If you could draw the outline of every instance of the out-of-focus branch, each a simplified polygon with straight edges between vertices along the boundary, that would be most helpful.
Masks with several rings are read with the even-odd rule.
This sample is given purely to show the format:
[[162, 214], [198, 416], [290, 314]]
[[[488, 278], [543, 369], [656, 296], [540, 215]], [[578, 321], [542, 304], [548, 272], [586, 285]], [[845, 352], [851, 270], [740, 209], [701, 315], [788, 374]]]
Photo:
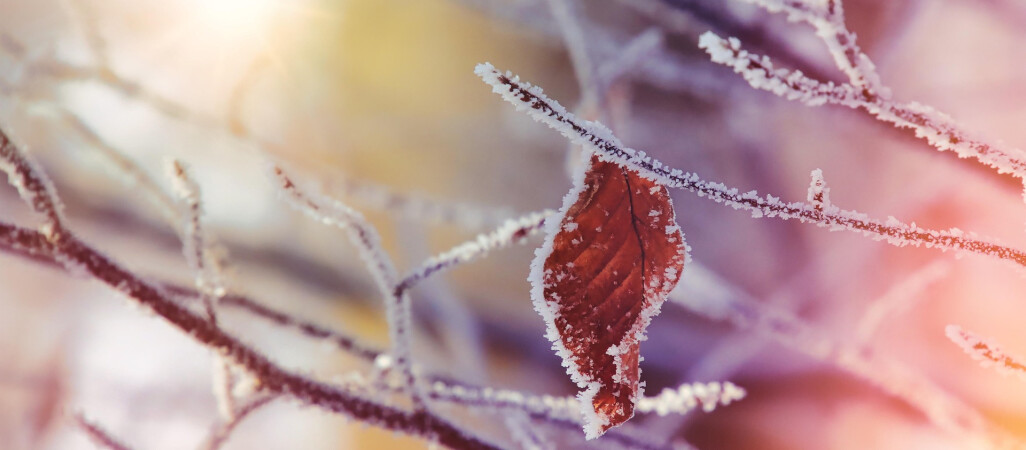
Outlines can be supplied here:
[[344, 198], [362, 207], [386, 212], [394, 216], [429, 225], [455, 225], [465, 229], [475, 231], [500, 225], [515, 216], [512, 210], [505, 208], [498, 208], [481, 205], [436, 200], [417, 195], [397, 192], [384, 186], [361, 180], [343, 177], [334, 177], [327, 182], [327, 191], [336, 196]]
[[714, 62], [728, 66], [744, 77], [752, 87], [772, 92], [790, 100], [797, 100], [811, 106], [830, 104], [842, 105], [854, 109], [863, 109], [878, 120], [892, 124], [896, 127], [912, 129], [916, 134], [938, 150], [955, 152], [960, 158], [973, 158], [1003, 174], [1007, 173], [1026, 181], [1026, 154], [1022, 150], [989, 143], [967, 132], [951, 117], [928, 106], [916, 103], [898, 103], [876, 93], [881, 87], [871, 91], [857, 85], [825, 83], [809, 78], [800, 72], [774, 68], [772, 61], [767, 57], [750, 53], [742, 48], [739, 40], [735, 38], [724, 39], [710, 32], [702, 35], [698, 44], [708, 52]]
[[691, 271], [702, 271], [701, 277], [715, 289], [689, 290], [686, 296], [674, 294], [669, 300], [707, 318], [729, 322], [742, 329], [748, 329], [794, 350], [830, 364], [874, 386], [914, 407], [939, 428], [969, 440], [982, 437], [995, 446], [1010, 444], [1023, 445], [1015, 437], [986, 420], [984, 416], [928, 379], [907, 368], [901, 363], [867, 351], [862, 346], [827, 337], [787, 311], [767, 306], [722, 282], [719, 277], [703, 268], [692, 265]]
[[[208, 320], [216, 326], [218, 324], [217, 305], [226, 292], [223, 280], [223, 272], [215, 251], [215, 241], [204, 225], [203, 210], [199, 185], [195, 181], [184, 164], [177, 160], [169, 161], [167, 169], [181, 206], [180, 210], [181, 224], [174, 224], [179, 229], [185, 258], [194, 273], [195, 285], [200, 295]], [[213, 373], [213, 391], [222, 417], [229, 421], [233, 419], [236, 411], [236, 405], [233, 389], [236, 380], [229, 362], [221, 358], [215, 358]]]
[[420, 395], [417, 380], [412, 370], [411, 349], [411, 337], [413, 330], [409, 296], [396, 288], [399, 284], [398, 273], [391, 259], [382, 248], [380, 236], [375, 228], [358, 212], [339, 202], [312, 196], [299, 188], [282, 168], [276, 166], [272, 168], [274, 178], [282, 192], [293, 206], [325, 224], [336, 226], [346, 231], [350, 240], [358, 249], [361, 256], [375, 281], [384, 300], [389, 327], [392, 353], [396, 360], [396, 364], [406, 380], [406, 387], [410, 392], [416, 409], [425, 409]]
[[863, 345], [867, 345], [882, 323], [888, 318], [907, 311], [922, 293], [926, 289], [950, 274], [953, 264], [947, 260], [937, 260], [919, 269], [893, 286], [885, 293], [871, 303], [859, 321], [855, 333], [855, 340]]
[[[481, 387], [427, 375], [428, 388], [425, 393], [431, 400], [471, 407], [511, 412], [518, 411], [528, 414], [532, 420], [558, 428], [578, 431], [581, 425], [575, 397], [538, 396], [517, 391]], [[262, 305], [246, 297], [228, 294], [218, 304], [226, 308], [236, 308], [269, 320], [282, 327], [295, 329], [311, 338], [329, 340], [341, 350], [370, 362], [374, 362], [385, 353], [365, 346], [353, 338]], [[697, 407], [717, 403], [725, 405], [738, 398], [738, 389], [728, 382], [719, 390], [685, 384], [676, 390], [662, 393], [659, 397], [643, 398], [638, 411], [662, 414], [672, 412], [683, 414]], [[53, 245], [41, 233], [0, 223], [0, 251], [28, 256], [27, 249], [31, 248], [42, 261], [61, 269], [68, 270], [57, 263], [52, 255]], [[641, 441], [614, 429], [605, 435], [600, 442], [607, 441], [617, 442], [628, 448], [664, 448], [659, 444]], [[165, 283], [159, 285], [162, 290], [176, 296], [199, 298], [200, 293], [194, 289]], [[703, 400], [715, 392], [724, 395], [723, 400]]]
[[979, 361], [983, 367], [993, 367], [1003, 375], [1015, 375], [1026, 381], [1026, 359], [1009, 353], [1004, 350], [991, 339], [984, 338], [972, 332], [955, 325], [950, 325], [945, 329], [947, 337], [975, 360]]
[[431, 258], [412, 271], [396, 284], [395, 293], [403, 294], [419, 282], [437, 273], [484, 256], [490, 251], [501, 248], [521, 242], [528, 237], [540, 231], [545, 219], [551, 215], [551, 210], [529, 214], [519, 218], [509, 220], [497, 229], [489, 233], [480, 235], [475, 239], [457, 246], [450, 250]]
[[99, 426], [89, 421], [80, 413], [76, 413], [73, 417], [74, 423], [85, 432], [94, 443], [99, 446], [111, 450], [128, 450], [131, 448], [122, 443], [108, 432]]
[[[280, 368], [261, 353], [227, 333], [205, 318], [178, 304], [157, 286], [138, 277], [81, 241], [65, 228], [58, 212], [57, 200], [49, 183], [39, 170], [15, 148], [6, 135], [0, 132], [0, 167], [30, 206], [45, 219], [43, 234], [51, 245], [56, 259], [69, 270], [92, 277], [121, 292], [169, 322], [203, 345], [216, 350], [258, 378], [266, 391], [289, 395], [311, 405], [350, 416], [355, 419], [396, 431], [419, 436], [451, 447], [470, 448], [495, 448], [491, 445], [467, 433], [448, 421], [425, 410], [409, 412], [362, 398], [346, 391]], [[28, 235], [26, 230], [4, 225], [4, 234]]]
[[222, 447], [226, 443], [237, 426], [250, 415], [254, 412], [275, 400], [279, 396], [273, 395], [264, 395], [252, 399], [246, 403], [238, 406], [233, 412], [229, 419], [218, 424], [199, 447], [202, 450], [216, 450]]
[[586, 110], [591, 108], [598, 107], [603, 96], [600, 90], [600, 82], [595, 75], [599, 68], [593, 61], [589, 53], [587, 42], [577, 18], [580, 16], [575, 0], [545, 0], [561, 32], [565, 46], [568, 52], [581, 92], [581, 107]]

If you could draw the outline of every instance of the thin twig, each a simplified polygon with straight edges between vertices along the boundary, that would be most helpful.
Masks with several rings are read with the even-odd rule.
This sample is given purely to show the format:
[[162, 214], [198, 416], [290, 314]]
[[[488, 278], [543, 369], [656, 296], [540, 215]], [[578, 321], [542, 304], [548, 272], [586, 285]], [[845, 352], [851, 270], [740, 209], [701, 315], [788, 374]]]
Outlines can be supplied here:
[[[45, 236], [52, 246], [55, 257], [69, 270], [88, 275], [135, 300], [139, 304], [166, 320], [203, 345], [217, 350], [260, 380], [261, 386], [269, 392], [287, 394], [304, 402], [331, 411], [341, 413], [370, 424], [417, 436], [452, 447], [463, 448], [496, 448], [491, 444], [487, 443], [424, 409], [410, 412], [369, 400], [329, 385], [286, 370], [275, 364], [264, 355], [213, 324], [205, 318], [178, 304], [157, 286], [138, 277], [78, 239], [59, 220], [57, 201], [44, 176], [9, 141], [6, 135], [0, 130], [0, 167], [32, 208], [47, 219]], [[25, 236], [26, 231], [17, 227], [5, 226], [0, 229]]]
[[[177, 228], [180, 232], [184, 255], [194, 274], [195, 284], [209, 321], [217, 327], [218, 323], [216, 307], [226, 291], [222, 282], [222, 275], [219, 263], [213, 255], [214, 240], [204, 226], [200, 188], [183, 163], [173, 159], [168, 164], [167, 170], [181, 205], [181, 224]], [[219, 357], [215, 357], [213, 372], [213, 390], [221, 416], [228, 420], [232, 419], [236, 409], [233, 387], [236, 381], [229, 362]]]
[[234, 410], [229, 420], [220, 423], [213, 429], [211, 433], [199, 447], [202, 450], [216, 450], [222, 447], [228, 440], [233, 432], [241, 422], [254, 412], [278, 398], [278, 395], [264, 395], [253, 399]]
[[419, 282], [437, 273], [468, 262], [483, 256], [492, 250], [499, 249], [521, 242], [528, 237], [539, 232], [546, 218], [554, 212], [547, 210], [525, 215], [519, 218], [509, 220], [498, 228], [490, 233], [478, 235], [476, 239], [461, 244], [450, 250], [429, 259], [405, 276], [396, 286], [395, 291], [396, 295], [402, 295]]
[[558, 24], [576, 76], [580, 87], [582, 99], [580, 103], [583, 109], [597, 108], [602, 100], [600, 82], [596, 76], [597, 68], [589, 55], [587, 42], [580, 24], [577, 19], [578, 15], [575, 10], [579, 7], [572, 0], [546, 0], [550, 11]]
[[99, 426], [86, 419], [82, 413], [74, 413], [73, 418], [76, 425], [83, 430], [96, 445], [111, 450], [128, 450], [131, 448], [122, 443], [108, 432]]
[[55, 108], [58, 119], [74, 131], [96, 152], [112, 166], [113, 172], [121, 178], [126, 187], [134, 192], [140, 190], [149, 201], [153, 204], [164, 219], [170, 224], [176, 225], [180, 218], [173, 198], [144, 170], [135, 162], [101, 137], [97, 132], [78, 116], [60, 107]]
[[993, 367], [1004, 376], [1016, 375], [1021, 379], [1026, 380], [1026, 359], [1008, 352], [1003, 349], [991, 339], [984, 338], [972, 332], [955, 325], [948, 325], [945, 330], [947, 337], [975, 360], [979, 361], [983, 367]]
[[282, 168], [276, 166], [271, 169], [276, 182], [293, 206], [325, 224], [336, 226], [346, 231], [350, 240], [358, 249], [361, 257], [369, 269], [384, 299], [389, 327], [392, 355], [406, 382], [415, 408], [419, 410], [425, 408], [418, 389], [417, 380], [412, 370], [411, 337], [413, 330], [409, 295], [398, 290], [399, 282], [395, 266], [382, 247], [380, 236], [374, 227], [358, 212], [339, 202], [309, 195], [300, 189], [285, 172]]
[[892, 217], [885, 221], [877, 220], [857, 211], [845, 210], [835, 206], [823, 207], [801, 202], [786, 203], [773, 196], [760, 197], [755, 191], [743, 192], [720, 183], [703, 180], [698, 175], [669, 167], [641, 152], [625, 146], [603, 124], [579, 119], [556, 102], [545, 96], [540, 89], [525, 82], [508, 72], [504, 74], [487, 63], [479, 65], [476, 71], [493, 90], [521, 111], [525, 111], [537, 120], [558, 131], [569, 139], [598, 154], [600, 158], [623, 165], [638, 172], [643, 176], [668, 187], [688, 190], [736, 209], [749, 211], [754, 218], [770, 217], [807, 223], [835, 231], [841, 230], [858, 233], [897, 246], [912, 246], [962, 251], [990, 256], [1026, 266], [1026, 252], [975, 238], [975, 234], [953, 229], [945, 231], [928, 229], [900, 222]]
[[754, 88], [768, 91], [790, 100], [797, 100], [811, 106], [830, 104], [842, 105], [854, 109], [862, 109], [878, 120], [902, 128], [912, 129], [916, 135], [938, 150], [955, 152], [960, 158], [973, 158], [1003, 174], [1007, 173], [1026, 181], [1026, 154], [1022, 150], [989, 143], [962, 129], [960, 125], [949, 116], [928, 106], [912, 102], [900, 103], [849, 84], [836, 85], [831, 82], [824, 83], [808, 77], [800, 72], [776, 68], [768, 57], [751, 53], [743, 49], [739, 40], [735, 38], [724, 39], [708, 31], [700, 37], [699, 46], [708, 52], [713, 62], [728, 66], [741, 75]]
[[[573, 397], [537, 396], [509, 390], [486, 388], [465, 384], [459, 384], [436, 377], [428, 376], [430, 389], [426, 393], [434, 400], [474, 407], [507, 411], [520, 411], [528, 413], [534, 420], [562, 429], [578, 431], [581, 425], [577, 413], [579, 409]], [[362, 347], [352, 339], [334, 332], [270, 309], [241, 296], [227, 295], [221, 302], [226, 307], [236, 306], [285, 326], [297, 327], [309, 336], [329, 339], [344, 350], [372, 362], [383, 353]], [[49, 244], [40, 233], [0, 223], [0, 248], [6, 243], [15, 243], [19, 246], [30, 246], [45, 249]], [[616, 430], [612, 430], [601, 439], [618, 442], [628, 448], [661, 448], [664, 447], [650, 442], [643, 442]], [[178, 295], [197, 296], [196, 292], [181, 286], [163, 285], [163, 289]]]

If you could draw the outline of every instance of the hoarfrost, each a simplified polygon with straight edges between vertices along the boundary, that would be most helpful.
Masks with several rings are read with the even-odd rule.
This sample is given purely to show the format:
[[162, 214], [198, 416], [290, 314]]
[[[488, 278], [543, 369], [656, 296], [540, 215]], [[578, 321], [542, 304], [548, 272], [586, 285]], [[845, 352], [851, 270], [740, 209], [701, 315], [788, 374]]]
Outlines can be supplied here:
[[957, 325], [948, 325], [945, 330], [946, 335], [949, 339], [960, 347], [975, 360], [980, 362], [981, 366], [987, 368], [992, 367], [1004, 376], [1015, 375], [1026, 381], [1026, 360], [1019, 356], [1011, 354], [1002, 349], [993, 339], [984, 338]]

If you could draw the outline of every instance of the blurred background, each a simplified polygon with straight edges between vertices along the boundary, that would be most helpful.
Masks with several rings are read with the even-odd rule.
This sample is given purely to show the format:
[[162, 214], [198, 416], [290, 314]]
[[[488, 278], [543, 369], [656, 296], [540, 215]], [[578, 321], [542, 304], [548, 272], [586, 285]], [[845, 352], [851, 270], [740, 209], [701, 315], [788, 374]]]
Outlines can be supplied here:
[[[175, 229], [139, 176], [169, 190], [164, 162], [175, 157], [190, 165], [202, 190], [206, 219], [228, 253], [228, 290], [386, 348], [389, 336], [377, 290], [344, 234], [292, 211], [268, 180], [267, 161], [283, 162], [299, 177], [363, 211], [378, 229], [401, 271], [522, 213], [560, 206], [577, 154], [561, 136], [511, 109], [472, 73], [475, 64], [488, 61], [537, 85], [565, 106], [610, 125], [627, 145], [710, 180], [792, 201], [805, 200], [810, 170], [822, 168], [835, 205], [933, 228], [957, 227], [1024, 249], [1022, 186], [971, 161], [938, 152], [909, 133], [875, 121], [863, 112], [832, 106], [812, 108], [752, 89], [728, 68], [715, 65], [697, 47], [697, 36], [708, 30], [742, 39], [746, 47], [820, 80], [843, 80], [813, 30], [739, 1], [685, 0], [560, 1], [528, 0], [38, 0], [0, 0], [0, 126], [39, 161], [58, 187], [72, 226], [85, 240], [144, 276], [187, 285], [193, 281]], [[685, 191], [673, 191], [675, 206], [694, 258], [677, 296], [702, 296], [705, 287], [798, 316], [816, 337], [801, 344], [835, 343], [890, 362], [978, 413], [988, 428], [1026, 441], [1026, 383], [981, 367], [943, 336], [949, 323], [992, 337], [1012, 353], [1026, 354], [1026, 281], [1021, 268], [994, 259], [891, 246], [856, 235], [771, 219], [756, 219]], [[92, 448], [66, 414], [80, 411], [137, 449], [174, 449], [198, 446], [217, 418], [210, 352], [107, 288], [16, 256], [0, 254], [0, 448]], [[686, 382], [729, 380], [747, 389], [747, 399], [707, 414], [635, 417], [629, 425], [655, 440], [681, 439], [707, 449], [967, 448], [982, 436], [942, 428], [905, 397], [937, 400], [910, 385], [883, 387], [846, 369], [831, 353], [816, 358], [774, 339], [668, 302], [642, 347], [642, 377], [650, 394]], [[991, 140], [1025, 146], [1026, 8], [1007, 0], [848, 1], [848, 24], [898, 100], [931, 104]], [[426, 370], [476, 383], [558, 396], [576, 393], [547, 340], [529, 298], [528, 267], [539, 238], [427, 281], [413, 292], [416, 328], [415, 358]], [[226, 448], [424, 448], [427, 444], [291, 402], [279, 400], [241, 423]], [[368, 365], [329, 346], [245, 315], [226, 313], [225, 326], [286, 366], [329, 381], [368, 370]], [[567, 23], [580, 27], [588, 77], [603, 89], [600, 102], [583, 101], [580, 69], [564, 43]], [[0, 220], [29, 226], [36, 222], [11, 188], [0, 189]], [[611, 445], [536, 425], [558, 448]], [[501, 430], [503, 416], [454, 410], [454, 417], [479, 415]]]

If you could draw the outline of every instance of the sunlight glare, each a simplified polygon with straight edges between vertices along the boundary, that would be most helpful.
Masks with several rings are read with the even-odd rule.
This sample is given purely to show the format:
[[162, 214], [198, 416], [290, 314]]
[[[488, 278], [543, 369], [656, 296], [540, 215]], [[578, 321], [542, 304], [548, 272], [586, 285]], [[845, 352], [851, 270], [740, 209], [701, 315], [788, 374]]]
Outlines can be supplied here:
[[196, 14], [196, 21], [210, 36], [217, 37], [222, 43], [241, 44], [252, 39], [259, 39], [273, 27], [275, 17], [280, 13], [283, 5], [280, 0], [185, 0], [193, 5], [191, 9]]

